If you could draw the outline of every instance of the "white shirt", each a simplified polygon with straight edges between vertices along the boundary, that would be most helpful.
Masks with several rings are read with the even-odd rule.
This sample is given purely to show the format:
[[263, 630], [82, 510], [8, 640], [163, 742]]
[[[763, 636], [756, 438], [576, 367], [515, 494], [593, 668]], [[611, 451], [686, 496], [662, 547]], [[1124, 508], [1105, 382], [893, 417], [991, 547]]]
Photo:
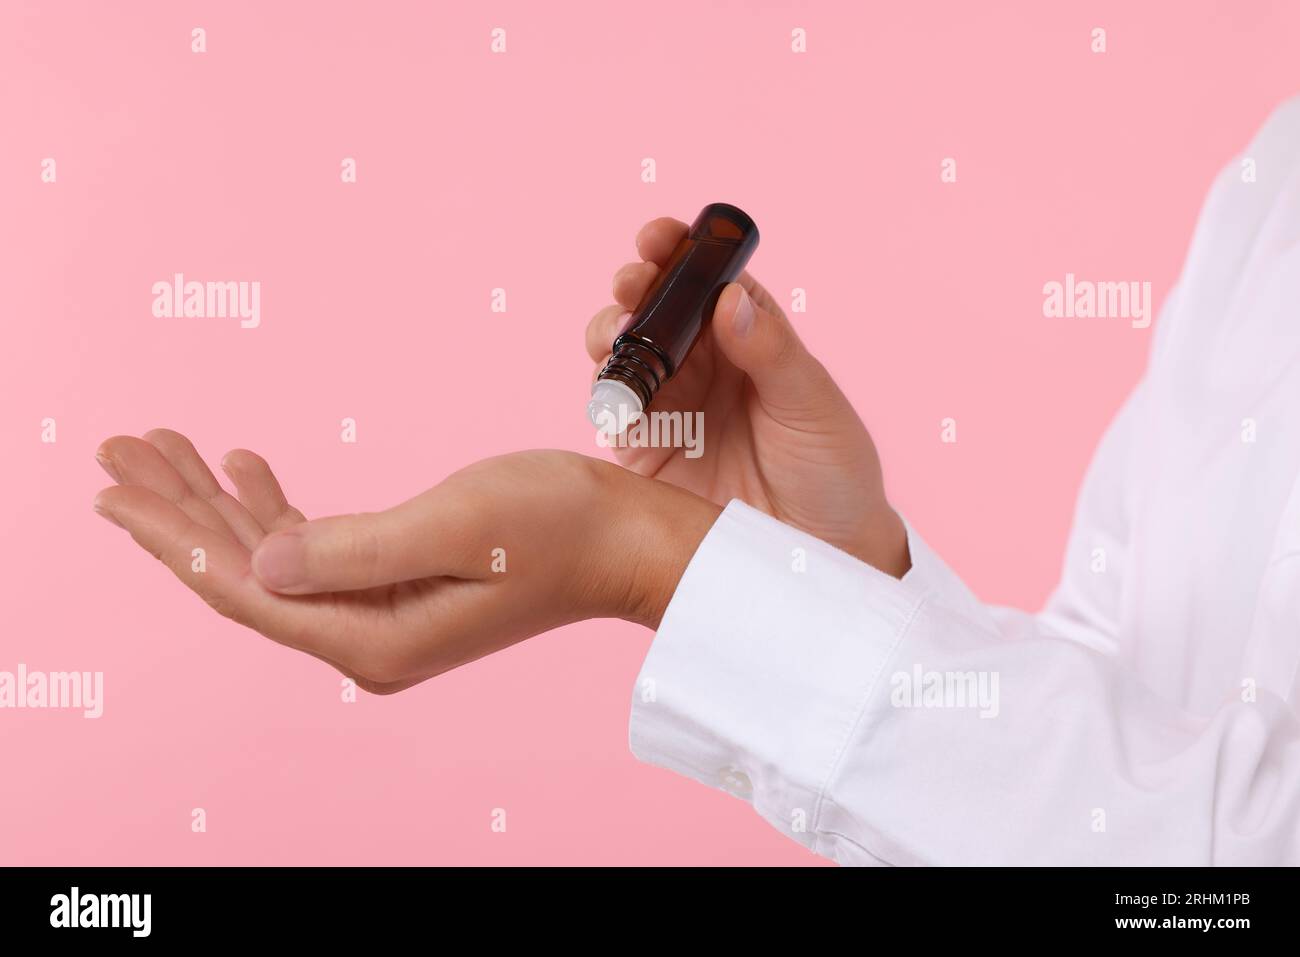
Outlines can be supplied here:
[[1201, 214], [1186, 265], [1158, 320], [1148, 371], [1103, 439], [1083, 487], [1059, 585], [1040, 614], [983, 605], [908, 525], [913, 568], [900, 581], [734, 500], [701, 543], [668, 608], [634, 690], [630, 737], [635, 755], [749, 799], [758, 813], [795, 840], [844, 864], [1300, 864], [1300, 149], [1300, 98], [1277, 110], [1244, 154], [1255, 160], [1258, 181], [1244, 183], [1240, 157], [1220, 174]]

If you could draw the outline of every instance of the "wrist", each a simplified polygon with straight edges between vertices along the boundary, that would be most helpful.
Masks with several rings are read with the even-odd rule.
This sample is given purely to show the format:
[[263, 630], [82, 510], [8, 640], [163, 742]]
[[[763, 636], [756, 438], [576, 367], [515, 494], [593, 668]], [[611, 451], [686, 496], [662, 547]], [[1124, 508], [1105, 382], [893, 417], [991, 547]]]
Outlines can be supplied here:
[[670, 484], [639, 476], [618, 466], [610, 466], [602, 499], [611, 503], [610, 509], [602, 509], [604, 539], [600, 551], [612, 574], [609, 578], [601, 617], [615, 617], [656, 629], [695, 551], [721, 512], [720, 506]]
[[862, 561], [893, 577], [901, 579], [911, 566], [906, 527], [899, 514], [886, 504], [871, 519], [856, 548], [850, 549], [850, 553]]
[[646, 480], [653, 488], [650, 497], [655, 505], [637, 511], [645, 559], [633, 580], [629, 604], [622, 617], [656, 630], [692, 558], [722, 511], [718, 505], [685, 490], [653, 480]]

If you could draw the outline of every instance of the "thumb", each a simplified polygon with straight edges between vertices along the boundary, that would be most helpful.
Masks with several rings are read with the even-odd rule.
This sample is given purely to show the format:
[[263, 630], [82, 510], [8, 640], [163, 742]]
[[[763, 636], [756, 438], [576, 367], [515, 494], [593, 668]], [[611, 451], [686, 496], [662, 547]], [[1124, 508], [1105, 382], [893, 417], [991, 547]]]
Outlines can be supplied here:
[[325, 518], [299, 524], [266, 536], [252, 555], [252, 571], [266, 588], [284, 594], [306, 594], [358, 589], [444, 574], [445, 557], [418, 532], [421, 523], [402, 513], [410, 504], [386, 511]]
[[726, 357], [750, 378], [765, 409], [776, 419], [791, 424], [823, 423], [829, 426], [846, 414], [856, 416], [824, 367], [809, 353], [784, 315], [760, 307], [740, 284], [732, 282], [724, 289], [715, 308], [712, 322], [715, 339]]

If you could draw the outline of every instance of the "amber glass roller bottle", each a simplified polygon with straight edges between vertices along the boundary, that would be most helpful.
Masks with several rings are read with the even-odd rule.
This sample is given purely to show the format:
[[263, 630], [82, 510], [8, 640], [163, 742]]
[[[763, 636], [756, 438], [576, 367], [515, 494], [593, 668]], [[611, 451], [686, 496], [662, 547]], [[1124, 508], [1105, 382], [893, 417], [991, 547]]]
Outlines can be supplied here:
[[725, 203], [713, 203], [703, 208], [611, 346], [611, 356], [593, 384], [588, 413], [593, 425], [611, 435], [617, 435], [649, 407], [662, 385], [678, 373], [713, 312], [723, 287], [737, 279], [760, 241], [758, 230], [752, 219], [739, 208]]

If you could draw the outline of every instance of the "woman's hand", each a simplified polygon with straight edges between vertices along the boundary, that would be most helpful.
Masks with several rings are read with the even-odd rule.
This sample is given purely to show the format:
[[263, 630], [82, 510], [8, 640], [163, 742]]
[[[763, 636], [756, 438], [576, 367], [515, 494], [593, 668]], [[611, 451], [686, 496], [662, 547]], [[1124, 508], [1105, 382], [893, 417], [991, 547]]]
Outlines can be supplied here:
[[[680, 371], [656, 396], [650, 411], [703, 411], [706, 454], [690, 460], [673, 448], [615, 448], [618, 461], [639, 474], [663, 480], [723, 505], [735, 497], [846, 551], [889, 574], [900, 576], [910, 567], [904, 524], [885, 499], [879, 456], [862, 421], [821, 364], [804, 347], [780, 307], [753, 278], [746, 274], [722, 292], [711, 322]], [[585, 338], [590, 357], [603, 367], [613, 341], [689, 227], [674, 219], [661, 217], [644, 226], [635, 239], [642, 261], [625, 265], [614, 274], [613, 291], [616, 303], [599, 311], [589, 324]]]
[[618, 617], [656, 627], [687, 563], [718, 514], [719, 508], [689, 493], [642, 478], [608, 463], [566, 452], [533, 451], [477, 462], [415, 498], [386, 511], [308, 521], [288, 503], [267, 463], [243, 449], [229, 453], [221, 463], [237, 489], [238, 499], [225, 492], [190, 442], [176, 431], [154, 430], [141, 439], [122, 435], [105, 441], [96, 457], [118, 485], [99, 492], [94, 509], [121, 527], [220, 613], [275, 640], [323, 659], [372, 692], [394, 692], [543, 631], [590, 617]]

